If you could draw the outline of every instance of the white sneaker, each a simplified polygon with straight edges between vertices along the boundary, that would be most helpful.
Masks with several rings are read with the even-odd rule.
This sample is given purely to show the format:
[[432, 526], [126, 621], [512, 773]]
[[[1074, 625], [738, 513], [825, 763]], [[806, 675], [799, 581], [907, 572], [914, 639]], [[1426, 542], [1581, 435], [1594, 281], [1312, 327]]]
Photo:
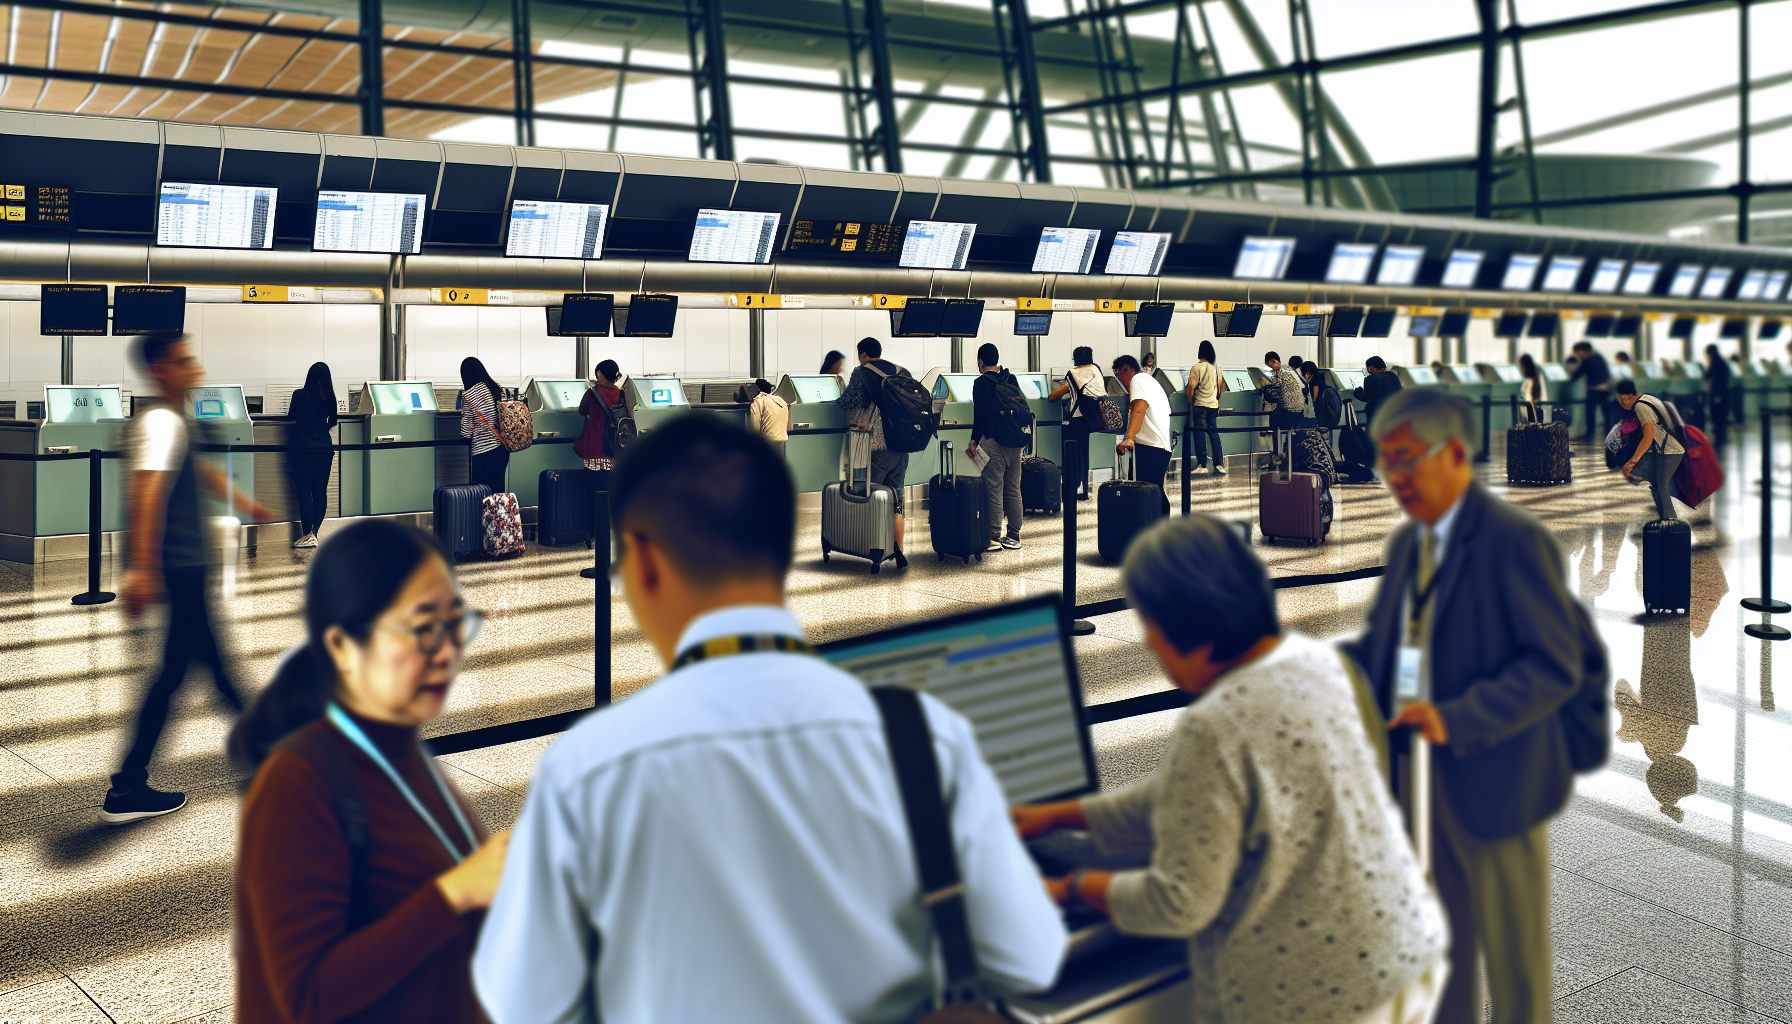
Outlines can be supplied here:
[[1000, 547], [1007, 550], [1018, 550], [1022, 547], [1019, 538], [1009, 537], [1004, 537], [999, 542]]
[[1220, 461], [1215, 464], [1213, 471], [1215, 475], [1225, 475], [1228, 473], [1224, 462]]
[[1004, 550], [1004, 545], [1000, 540], [992, 538], [985, 549], [985, 552], [998, 552]]

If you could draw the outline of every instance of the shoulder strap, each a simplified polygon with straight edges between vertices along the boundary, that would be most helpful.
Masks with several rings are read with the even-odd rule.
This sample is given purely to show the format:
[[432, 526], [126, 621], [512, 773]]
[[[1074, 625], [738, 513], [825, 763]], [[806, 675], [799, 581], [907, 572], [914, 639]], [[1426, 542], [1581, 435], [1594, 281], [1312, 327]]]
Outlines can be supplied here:
[[903, 687], [874, 687], [870, 691], [879, 708], [902, 799], [921, 884], [922, 902], [927, 908], [940, 945], [947, 976], [944, 1005], [984, 1004], [988, 1000], [979, 981], [975, 951], [969, 929], [964, 896], [931, 736], [918, 693]]
[[307, 761], [323, 778], [338, 819], [349, 854], [351, 867], [348, 923], [351, 931], [369, 922], [367, 892], [368, 858], [370, 844], [369, 821], [366, 804], [347, 758], [337, 751], [325, 749], [325, 732], [310, 731], [296, 734], [283, 744], [285, 748]]
[[881, 378], [888, 378], [890, 375], [881, 370], [875, 364], [875, 360], [864, 364], [865, 367]]

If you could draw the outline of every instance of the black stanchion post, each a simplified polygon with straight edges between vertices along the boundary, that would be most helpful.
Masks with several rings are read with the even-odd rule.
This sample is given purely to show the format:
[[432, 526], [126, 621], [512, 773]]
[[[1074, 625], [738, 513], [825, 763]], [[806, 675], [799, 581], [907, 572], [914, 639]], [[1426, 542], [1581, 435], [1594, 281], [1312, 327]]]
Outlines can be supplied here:
[[1516, 426], [1519, 422], [1519, 401], [1516, 393], [1509, 396], [1509, 404], [1510, 426]]
[[97, 605], [113, 601], [116, 594], [100, 591], [102, 503], [102, 450], [90, 448], [89, 459], [89, 469], [88, 586], [87, 591], [72, 598], [72, 603], [79, 606]]
[[613, 604], [610, 583], [611, 531], [607, 490], [593, 492], [600, 495], [595, 501], [592, 518], [592, 530], [595, 561], [594, 660], [594, 703], [598, 708], [612, 704], [612, 608]]
[[1193, 465], [1192, 452], [1192, 436], [1194, 432], [1194, 410], [1191, 406], [1185, 428], [1183, 440], [1181, 494], [1182, 515], [1187, 518], [1192, 512], [1192, 469]]
[[[1062, 592], [1066, 618], [1071, 620], [1071, 635], [1091, 635], [1095, 632], [1093, 624], [1076, 618], [1076, 580], [1077, 520], [1078, 503], [1075, 484], [1070, 474], [1064, 474], [1062, 479], [1063, 495]], [[1061, 458], [1067, 467], [1078, 451], [1078, 442], [1063, 439], [1061, 443]]]
[[1491, 444], [1491, 395], [1482, 395], [1481, 400], [1481, 431], [1482, 435], [1480, 449], [1475, 458], [1476, 462], [1491, 462], [1490, 448]]
[[[1741, 603], [1746, 610], [1771, 614], [1778, 614], [1792, 611], [1792, 605], [1774, 598], [1772, 592], [1772, 418], [1764, 400], [1761, 412], [1762, 433], [1761, 440], [1761, 533], [1760, 544], [1761, 596], [1746, 598]], [[1785, 627], [1770, 623], [1753, 623], [1745, 625], [1744, 630], [1747, 635], [1763, 640], [1784, 640], [1792, 635]]]

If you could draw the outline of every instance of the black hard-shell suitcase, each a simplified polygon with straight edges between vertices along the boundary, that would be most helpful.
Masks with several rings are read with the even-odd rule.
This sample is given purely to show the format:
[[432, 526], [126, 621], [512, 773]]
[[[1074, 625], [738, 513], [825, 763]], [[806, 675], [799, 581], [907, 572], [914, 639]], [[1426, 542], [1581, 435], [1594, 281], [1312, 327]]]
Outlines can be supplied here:
[[951, 442], [942, 440], [939, 446], [941, 453], [941, 471], [931, 479], [928, 517], [932, 546], [941, 561], [949, 556], [961, 558], [966, 565], [974, 557], [980, 561], [989, 541], [985, 482], [981, 476], [956, 475], [953, 467]]
[[1057, 514], [1061, 511], [1062, 495], [1062, 475], [1057, 464], [1044, 457], [1029, 456], [1022, 461], [1022, 501], [1023, 511]]
[[1292, 458], [1288, 446], [1292, 443], [1287, 432], [1278, 431], [1276, 439], [1277, 459], [1281, 467], [1259, 476], [1259, 531], [1268, 544], [1278, 539], [1299, 540], [1314, 545], [1324, 538], [1329, 528], [1327, 510], [1329, 495], [1324, 478], [1314, 473], [1288, 471]]
[[1569, 425], [1559, 419], [1546, 423], [1528, 423], [1516, 425], [1507, 431], [1507, 461], [1508, 483], [1516, 485], [1551, 485], [1569, 483], [1572, 479], [1569, 440]]
[[1688, 524], [1679, 518], [1653, 521], [1644, 526], [1642, 533], [1642, 559], [1643, 595], [1646, 611], [1652, 614], [1688, 614], [1690, 610], [1691, 572], [1691, 532]]
[[1102, 483], [1097, 489], [1098, 551], [1103, 559], [1117, 563], [1123, 560], [1126, 551], [1135, 537], [1163, 517], [1165, 496], [1161, 487], [1154, 483], [1129, 479], [1135, 471], [1133, 456], [1129, 453], [1117, 460], [1116, 472], [1124, 468], [1129, 478], [1112, 480]]
[[563, 546], [586, 543], [590, 534], [590, 507], [595, 474], [582, 468], [576, 470], [556, 469], [542, 470], [538, 482], [538, 542], [544, 546]]
[[462, 484], [440, 487], [433, 494], [433, 522], [435, 535], [450, 559], [459, 561], [481, 555], [483, 551], [483, 500], [492, 492], [484, 484]]

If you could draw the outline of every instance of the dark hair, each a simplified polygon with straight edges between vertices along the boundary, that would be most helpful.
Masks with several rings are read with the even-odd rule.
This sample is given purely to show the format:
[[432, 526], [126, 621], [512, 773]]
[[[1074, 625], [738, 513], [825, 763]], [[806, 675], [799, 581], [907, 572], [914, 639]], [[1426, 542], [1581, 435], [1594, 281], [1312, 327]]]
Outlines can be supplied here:
[[621, 369], [614, 359], [606, 359], [595, 365], [594, 372], [601, 376], [613, 385], [617, 383], [621, 376]]
[[1626, 350], [1619, 350], [1615, 355], [1616, 360], [1620, 362], [1628, 362], [1632, 360], [1631, 354]]
[[1264, 359], [1264, 363], [1277, 362], [1281, 361], [1277, 352], [1273, 351], [1265, 352]]
[[1593, 345], [1589, 342], [1583, 340], [1575, 343], [1570, 350], [1577, 352], [1582, 351], [1593, 351]]
[[610, 494], [612, 530], [619, 546], [627, 533], [638, 532], [651, 538], [689, 581], [700, 586], [712, 586], [733, 578], [786, 575], [793, 556], [796, 502], [794, 483], [786, 463], [762, 436], [713, 416], [690, 412], [673, 418], [636, 439], [613, 472]]
[[1074, 365], [1079, 366], [1090, 365], [1094, 363], [1094, 358], [1091, 346], [1078, 346], [1073, 349], [1072, 356], [1072, 361]]
[[1635, 395], [1639, 393], [1634, 380], [1627, 378], [1619, 378], [1614, 382], [1613, 387], [1614, 394], [1619, 395]]
[[763, 378], [757, 378], [754, 382], [754, 386], [758, 392], [768, 394], [774, 392], [774, 386], [767, 380]]
[[494, 402], [503, 400], [503, 390], [491, 376], [481, 360], [476, 357], [470, 356], [463, 359], [460, 370], [464, 391], [479, 383], [485, 383], [491, 391], [491, 396]]
[[1299, 366], [1298, 371], [1304, 379], [1315, 380], [1319, 379], [1320, 368], [1316, 362], [1311, 360], [1303, 361]]
[[1264, 638], [1281, 634], [1274, 592], [1263, 564], [1231, 525], [1204, 513], [1164, 520], [1138, 536], [1128, 548], [1122, 568], [1122, 584], [1132, 604], [1179, 651], [1186, 654], [1211, 644], [1213, 661], [1235, 658]]
[[1129, 368], [1134, 372], [1141, 372], [1141, 367], [1136, 357], [1130, 354], [1121, 354], [1112, 361], [1112, 371], [1117, 374], [1122, 368]]
[[977, 350], [977, 361], [984, 366], [1000, 366], [999, 348], [993, 343], [982, 343]]
[[876, 338], [866, 337], [857, 342], [857, 350], [860, 354], [868, 356], [874, 359], [882, 357], [882, 344]]
[[1200, 344], [1198, 350], [1198, 360], [1210, 363], [1214, 363], [1217, 359], [1213, 343], [1209, 340], [1203, 340]]
[[1527, 378], [1536, 379], [1541, 377], [1540, 370], [1532, 356], [1528, 352], [1520, 355], [1518, 365], [1521, 375]]
[[168, 361], [170, 351], [175, 345], [190, 340], [186, 334], [176, 333], [156, 333], [142, 336], [135, 346], [135, 354], [138, 364], [145, 369], [164, 364]]
[[1373, 355], [1366, 360], [1365, 365], [1367, 368], [1377, 370], [1384, 370], [1388, 367], [1384, 359], [1378, 355]]
[[1305, 364], [1301, 357], [1297, 354], [1291, 354], [1288, 358], [1287, 363], [1290, 369], [1297, 369]]
[[336, 400], [330, 368], [326, 363], [319, 361], [313, 363], [309, 369], [303, 389], [311, 394], [327, 408], [333, 410], [336, 406]]
[[313, 556], [305, 582], [306, 642], [282, 659], [269, 686], [261, 692], [230, 732], [226, 749], [232, 761], [246, 770], [258, 769], [280, 740], [322, 716], [339, 680], [335, 665], [324, 645], [324, 634], [336, 625], [357, 642], [366, 642], [376, 620], [390, 607], [414, 572], [432, 555], [446, 559], [433, 537], [416, 528], [383, 519], [360, 519], [334, 533]]
[[823, 357], [819, 373], [826, 374], [831, 372], [828, 368], [838, 362], [843, 362], [845, 358], [844, 354], [837, 350], [829, 350]]

